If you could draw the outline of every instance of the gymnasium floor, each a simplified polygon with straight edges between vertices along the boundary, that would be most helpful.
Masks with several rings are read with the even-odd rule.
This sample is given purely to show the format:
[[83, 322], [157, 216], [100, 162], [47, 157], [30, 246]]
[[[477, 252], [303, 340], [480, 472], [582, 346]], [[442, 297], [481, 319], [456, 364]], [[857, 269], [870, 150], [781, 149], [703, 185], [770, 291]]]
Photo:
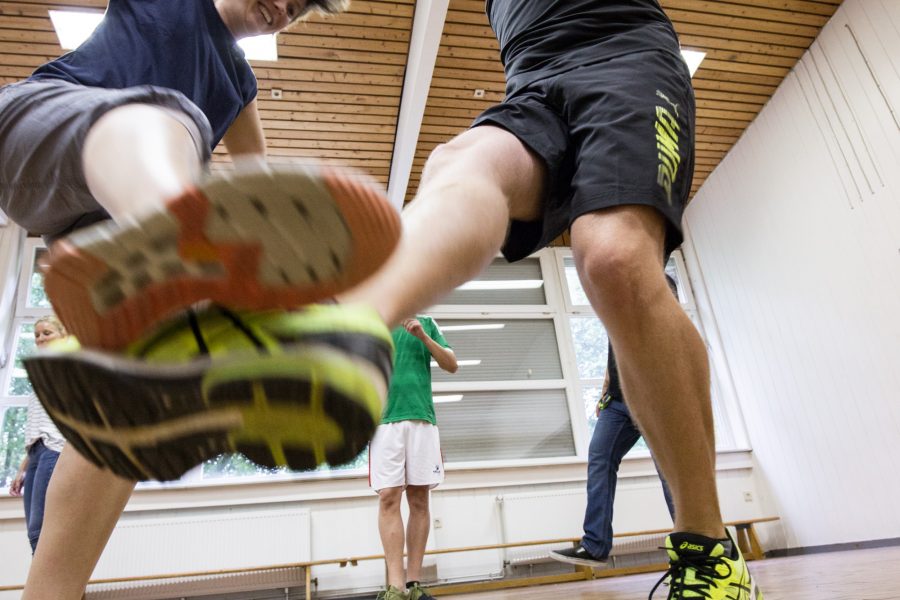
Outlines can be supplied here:
[[[795, 557], [767, 559], [751, 563], [751, 572], [757, 580], [766, 600], [900, 600], [900, 547], [822, 553]], [[554, 599], [577, 600], [646, 600], [649, 591], [659, 578], [658, 573], [583, 582], [441, 597], [441, 600], [549, 600]], [[665, 600], [667, 590], [661, 585], [653, 600]]]

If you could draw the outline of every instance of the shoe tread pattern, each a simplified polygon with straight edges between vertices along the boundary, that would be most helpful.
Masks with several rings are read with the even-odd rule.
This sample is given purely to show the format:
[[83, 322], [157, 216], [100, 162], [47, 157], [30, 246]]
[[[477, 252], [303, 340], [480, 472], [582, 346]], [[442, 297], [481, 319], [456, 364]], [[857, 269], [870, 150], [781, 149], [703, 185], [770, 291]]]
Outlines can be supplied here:
[[123, 226], [104, 222], [75, 233], [54, 245], [45, 272], [45, 288], [59, 316], [85, 347], [120, 349], [175, 312], [198, 301], [211, 300], [238, 309], [290, 308], [331, 297], [368, 277], [388, 259], [399, 238], [399, 216], [377, 188], [362, 179], [328, 167], [306, 168], [293, 167], [216, 177], [168, 203], [167, 210]]

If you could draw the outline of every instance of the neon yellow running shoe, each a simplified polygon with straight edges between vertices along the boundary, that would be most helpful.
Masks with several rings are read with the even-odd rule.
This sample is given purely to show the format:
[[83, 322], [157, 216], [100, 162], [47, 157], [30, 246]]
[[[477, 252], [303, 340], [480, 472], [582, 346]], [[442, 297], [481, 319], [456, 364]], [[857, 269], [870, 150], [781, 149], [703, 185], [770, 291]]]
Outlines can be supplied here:
[[175, 480], [195, 465], [223, 453], [240, 452], [261, 466], [309, 469], [323, 463], [341, 464], [354, 458], [365, 448], [379, 421], [391, 371], [392, 345], [389, 331], [374, 310], [362, 306], [318, 305], [301, 310], [236, 313], [214, 305], [200, 312], [188, 311], [149, 337], [132, 344], [125, 355], [78, 349], [74, 338], [24, 361], [37, 395], [68, 441], [90, 461], [128, 479]]
[[738, 547], [729, 534], [726, 540], [718, 540], [688, 533], [673, 533], [666, 538], [666, 547], [670, 560], [670, 568], [657, 583], [648, 595], [651, 600], [656, 589], [669, 577], [669, 589], [668, 600], [696, 599], [723, 600], [763, 600], [762, 594], [753, 581]]

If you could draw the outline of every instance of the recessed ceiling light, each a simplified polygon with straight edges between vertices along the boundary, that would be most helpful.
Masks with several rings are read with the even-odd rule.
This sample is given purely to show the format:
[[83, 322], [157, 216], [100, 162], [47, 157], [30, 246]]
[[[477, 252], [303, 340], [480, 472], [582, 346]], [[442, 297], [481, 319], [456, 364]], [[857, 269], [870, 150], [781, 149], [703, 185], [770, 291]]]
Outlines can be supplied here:
[[275, 34], [268, 34], [241, 39], [237, 44], [243, 49], [247, 59], [252, 60], [278, 61], [277, 44]]
[[68, 50], [76, 48], [87, 39], [103, 19], [103, 13], [95, 12], [83, 12], [50, 10], [49, 15], [60, 42], [62, 48]]
[[[93, 32], [102, 20], [105, 14], [98, 12], [91, 12], [52, 10], [48, 11], [62, 48], [66, 50], [74, 49], [81, 45]], [[274, 34], [270, 34], [241, 39], [238, 44], [243, 50], [247, 59], [274, 61], [278, 60], [276, 40]]]
[[706, 56], [706, 52], [693, 50], [682, 49], [681, 53], [688, 66], [690, 74], [693, 78], [693, 76]]

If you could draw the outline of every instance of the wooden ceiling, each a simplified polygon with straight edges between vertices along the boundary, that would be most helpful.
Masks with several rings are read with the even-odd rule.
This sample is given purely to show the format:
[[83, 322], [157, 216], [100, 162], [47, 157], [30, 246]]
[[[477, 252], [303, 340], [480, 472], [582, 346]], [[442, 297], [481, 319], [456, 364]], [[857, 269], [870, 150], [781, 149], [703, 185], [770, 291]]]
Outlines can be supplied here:
[[[353, 0], [350, 12], [336, 17], [311, 19], [278, 36], [278, 62], [252, 62], [259, 81], [259, 101], [271, 157], [278, 162], [319, 158], [361, 168], [387, 187], [395, 201], [409, 201], [415, 193], [425, 160], [433, 147], [465, 129], [482, 109], [503, 99], [504, 81], [496, 41], [484, 14], [484, 0], [450, 0], [445, 19], [438, 0], [419, 7], [422, 17], [414, 36], [415, 0]], [[697, 98], [697, 160], [693, 191], [700, 186], [748, 126], [842, 1], [838, 0], [660, 0], [673, 22], [684, 47], [708, 53], [693, 81]], [[26, 78], [36, 66], [62, 53], [48, 16], [48, 9], [104, 9], [107, 0], [30, 0], [23, 2], [0, 1], [0, 84]], [[220, 148], [214, 158], [218, 164], [227, 160]], [[273, 99], [272, 89], [282, 90], [282, 99]], [[437, 27], [422, 25], [433, 21], [438, 9]], [[431, 74], [430, 87], [422, 83]]]

